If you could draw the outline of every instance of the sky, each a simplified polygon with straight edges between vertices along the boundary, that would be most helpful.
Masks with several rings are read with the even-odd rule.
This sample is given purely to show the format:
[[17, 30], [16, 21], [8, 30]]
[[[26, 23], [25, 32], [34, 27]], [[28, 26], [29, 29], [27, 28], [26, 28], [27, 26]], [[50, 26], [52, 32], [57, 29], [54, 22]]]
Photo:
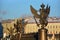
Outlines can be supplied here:
[[27, 17], [32, 15], [30, 8], [30, 4], [31, 5], [37, 10], [41, 9], [40, 8], [40, 6], [43, 2], [46, 6], [48, 4], [51, 8], [50, 7], [50, 12], [49, 17], [60, 17], [60, 0], [0, 0], [0, 19], [11, 19], [23, 17]]

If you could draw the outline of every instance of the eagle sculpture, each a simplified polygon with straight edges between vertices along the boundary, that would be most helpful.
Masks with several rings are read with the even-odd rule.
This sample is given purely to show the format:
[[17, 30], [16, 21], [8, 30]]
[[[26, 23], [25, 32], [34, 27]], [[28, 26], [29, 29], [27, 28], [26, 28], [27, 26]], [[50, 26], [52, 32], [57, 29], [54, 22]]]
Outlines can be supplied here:
[[43, 8], [46, 6], [43, 4], [42, 3], [41, 8], [39, 11], [40, 14], [36, 13], [39, 12], [31, 6], [30, 7], [31, 11], [34, 16], [35, 17], [41, 19], [39, 21], [42, 26], [43, 28], [43, 26], [47, 26], [48, 23], [47, 18], [50, 12], [50, 5], [48, 8], [48, 4], [46, 8]]

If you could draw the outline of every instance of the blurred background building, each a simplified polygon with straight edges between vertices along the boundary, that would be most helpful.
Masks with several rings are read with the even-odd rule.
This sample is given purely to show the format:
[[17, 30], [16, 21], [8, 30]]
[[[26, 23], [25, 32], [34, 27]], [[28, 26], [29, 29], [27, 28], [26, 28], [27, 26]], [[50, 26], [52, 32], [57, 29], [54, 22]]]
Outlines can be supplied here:
[[[48, 34], [48, 39], [51, 40], [59, 40], [60, 34], [60, 18], [53, 17], [49, 17], [48, 20], [48, 24], [46, 28], [48, 29], [48, 33], [47, 36]], [[40, 27], [37, 27], [37, 26], [34, 19], [32, 18], [25, 18], [25, 20], [28, 20], [28, 24], [24, 27], [24, 34], [33, 33], [39, 32], [38, 31], [38, 29], [41, 28], [41, 24]], [[2, 20], [3, 29], [3, 33], [7, 35], [9, 35], [9, 31], [6, 29], [9, 28], [10, 30], [10, 27], [14, 28], [14, 23], [16, 23], [17, 19], [9, 19], [7, 20]], [[38, 18], [37, 21], [39, 20]]]

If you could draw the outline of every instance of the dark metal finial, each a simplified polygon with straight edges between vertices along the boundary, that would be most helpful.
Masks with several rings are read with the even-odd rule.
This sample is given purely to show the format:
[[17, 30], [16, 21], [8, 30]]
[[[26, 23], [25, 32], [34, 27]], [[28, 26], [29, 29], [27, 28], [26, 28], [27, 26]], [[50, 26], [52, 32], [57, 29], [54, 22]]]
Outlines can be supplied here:
[[45, 6], [42, 2], [41, 8], [44, 8]]

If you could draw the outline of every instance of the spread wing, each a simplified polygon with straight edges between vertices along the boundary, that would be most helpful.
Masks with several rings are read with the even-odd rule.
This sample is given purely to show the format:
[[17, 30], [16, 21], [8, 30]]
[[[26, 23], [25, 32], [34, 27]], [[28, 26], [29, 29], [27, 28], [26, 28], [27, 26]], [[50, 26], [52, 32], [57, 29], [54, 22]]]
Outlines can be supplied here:
[[44, 11], [46, 11], [45, 18], [47, 18], [50, 12], [50, 5], [49, 8], [47, 4], [46, 10]]
[[37, 14], [37, 10], [35, 10], [31, 5], [30, 7], [31, 11], [33, 15], [37, 18], [39, 18], [39, 15]]
[[46, 8], [46, 13], [49, 14], [50, 12], [50, 5], [48, 8], [48, 4]]

